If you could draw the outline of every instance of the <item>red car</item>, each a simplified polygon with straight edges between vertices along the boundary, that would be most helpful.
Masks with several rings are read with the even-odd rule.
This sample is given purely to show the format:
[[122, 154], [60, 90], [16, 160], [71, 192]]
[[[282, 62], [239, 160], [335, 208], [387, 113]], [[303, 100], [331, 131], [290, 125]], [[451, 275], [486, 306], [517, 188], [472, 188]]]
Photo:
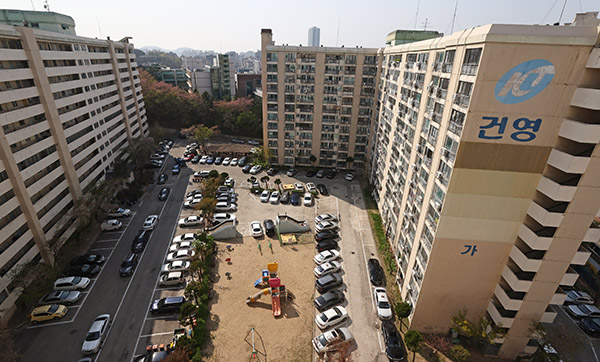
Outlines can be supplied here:
[[193, 154], [191, 154], [184, 157], [185, 162], [186, 161], [191, 161], [195, 155]]

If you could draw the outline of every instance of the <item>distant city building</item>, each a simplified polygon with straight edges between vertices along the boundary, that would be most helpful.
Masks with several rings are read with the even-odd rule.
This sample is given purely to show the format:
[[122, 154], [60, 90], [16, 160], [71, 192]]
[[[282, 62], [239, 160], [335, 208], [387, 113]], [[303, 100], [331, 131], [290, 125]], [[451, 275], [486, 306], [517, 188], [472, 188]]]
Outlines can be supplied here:
[[236, 95], [238, 98], [249, 97], [254, 97], [254, 92], [255, 94], [256, 89], [261, 87], [261, 82], [262, 74], [236, 74], [236, 82], [237, 90]]
[[233, 79], [233, 92], [232, 89], [232, 77], [230, 73], [229, 62], [229, 56], [226, 54], [218, 54], [215, 58], [214, 66], [210, 68], [213, 97], [219, 100], [225, 100], [230, 99], [235, 93], [235, 79]]
[[193, 70], [191, 72], [192, 90], [201, 94], [207, 92], [212, 96], [212, 89], [211, 74], [210, 70], [206, 71], [207, 70]]
[[424, 40], [435, 38], [439, 37], [443, 35], [437, 31], [429, 31], [407, 30], [396, 30], [389, 33], [386, 37], [386, 46], [394, 46]]
[[314, 26], [308, 29], [308, 46], [311, 47], [319, 47], [320, 45], [320, 28]]
[[177, 69], [165, 68], [159, 65], [142, 66], [142, 68], [150, 73], [154, 78], [158, 80], [174, 86], [178, 87], [187, 92], [191, 92], [192, 90], [191, 72], [187, 69]]
[[14, 10], [0, 9], [0, 24], [25, 27], [58, 33], [72, 35], [76, 35], [75, 28], [75, 23], [72, 17], [58, 13], [43, 11], [32, 11]]

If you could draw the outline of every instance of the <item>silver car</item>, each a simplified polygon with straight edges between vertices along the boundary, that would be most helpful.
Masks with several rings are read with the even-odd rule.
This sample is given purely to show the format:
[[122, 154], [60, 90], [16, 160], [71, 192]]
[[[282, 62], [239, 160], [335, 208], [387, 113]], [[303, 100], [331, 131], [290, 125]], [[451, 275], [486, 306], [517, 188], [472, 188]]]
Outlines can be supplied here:
[[101, 314], [95, 319], [86, 336], [82, 348], [82, 354], [92, 354], [97, 353], [100, 349], [107, 334], [108, 328], [111, 322], [111, 318], [109, 314]]
[[44, 296], [39, 300], [38, 305], [57, 304], [61, 304], [70, 305], [76, 302], [80, 299], [81, 295], [80, 291], [68, 291], [64, 290], [62, 291], [54, 291], [49, 293]]
[[179, 286], [184, 284], [185, 280], [182, 272], [171, 272], [163, 274], [162, 274], [159, 279], [159, 286]]

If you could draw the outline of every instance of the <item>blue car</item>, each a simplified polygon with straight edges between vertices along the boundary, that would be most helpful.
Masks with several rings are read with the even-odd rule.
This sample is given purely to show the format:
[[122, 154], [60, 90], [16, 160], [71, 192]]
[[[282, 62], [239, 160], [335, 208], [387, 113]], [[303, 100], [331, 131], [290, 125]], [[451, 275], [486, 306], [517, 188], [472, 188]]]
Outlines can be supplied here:
[[212, 157], [208, 157], [207, 162], [206, 160], [206, 164], [213, 164], [214, 162], [214, 158]]
[[300, 194], [298, 193], [293, 193], [291, 194], [290, 203], [295, 206], [300, 205]]
[[173, 175], [181, 173], [180, 172], [180, 166], [179, 164], [175, 164], [173, 167], [172, 172]]

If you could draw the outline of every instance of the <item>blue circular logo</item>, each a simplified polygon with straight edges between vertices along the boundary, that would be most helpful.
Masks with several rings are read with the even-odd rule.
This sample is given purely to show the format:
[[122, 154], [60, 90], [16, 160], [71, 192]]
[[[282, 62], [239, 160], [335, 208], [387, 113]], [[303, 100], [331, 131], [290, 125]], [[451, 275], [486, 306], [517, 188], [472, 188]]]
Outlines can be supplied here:
[[497, 83], [495, 87], [495, 96], [498, 101], [505, 104], [513, 104], [525, 101], [535, 96], [548, 86], [555, 74], [555, 69], [552, 63], [543, 59], [535, 59], [520, 64], [514, 67], [504, 74]]

